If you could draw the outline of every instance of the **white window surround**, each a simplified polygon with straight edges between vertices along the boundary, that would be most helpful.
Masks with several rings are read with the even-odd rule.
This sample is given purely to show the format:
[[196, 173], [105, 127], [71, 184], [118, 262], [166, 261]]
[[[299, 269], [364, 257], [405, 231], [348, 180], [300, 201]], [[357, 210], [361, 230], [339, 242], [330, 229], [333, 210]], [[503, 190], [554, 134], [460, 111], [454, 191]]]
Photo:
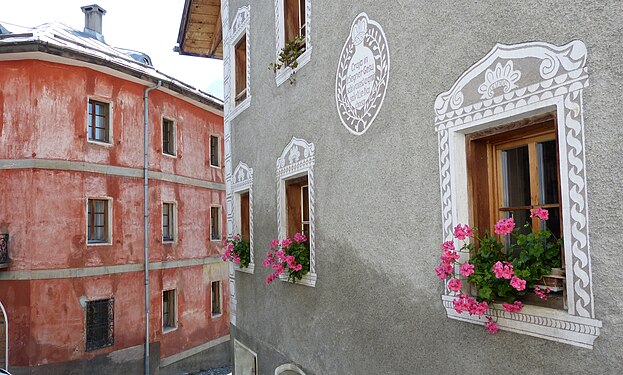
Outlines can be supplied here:
[[[173, 154], [169, 154], [165, 152], [164, 151], [164, 147], [162, 147], [161, 154], [166, 157], [176, 159], [177, 157], [178, 152], [177, 147], [177, 121], [173, 120], [171, 117], [163, 116], [161, 118], [161, 123], [164, 123], [165, 120], [172, 122], [173, 126], [172, 137], [169, 141], [172, 142], [173, 148]], [[161, 138], [161, 143], [162, 143], [162, 139]], [[163, 146], [162, 144], [160, 145]]]
[[[103, 196], [88, 196], [86, 199], [85, 211], [86, 225], [85, 231], [86, 237], [86, 245], [90, 247], [93, 246], [108, 246], [112, 245], [112, 241], [113, 229], [112, 231], [113, 223], [113, 210], [112, 208], [113, 204], [113, 200], [111, 197]], [[88, 238], [88, 233], [89, 229], [88, 224], [88, 210], [89, 200], [107, 200], [107, 218], [108, 222], [107, 229], [108, 242], [93, 242], [89, 243]]]
[[107, 147], [114, 147], [113, 136], [113, 103], [109, 100], [105, 99], [101, 97], [91, 95], [87, 97], [86, 103], [88, 108], [90, 99], [92, 100], [108, 104], [108, 134], [109, 142], [104, 142], [96, 140], [89, 139], [88, 113], [88, 109], [85, 118], [85, 133], [87, 142], [96, 145]]
[[[251, 105], [251, 98], [250, 53], [251, 49], [250, 42], [250, 5], [239, 8], [228, 33], [224, 45], [229, 51], [229, 55], [232, 62], [226, 71], [229, 75], [232, 84], [229, 85], [229, 107], [231, 111], [228, 116], [231, 120]], [[235, 60], [235, 45], [246, 35], [246, 81], [247, 85], [246, 89], [247, 93], [246, 98], [240, 103], [236, 105], [235, 100], [236, 93], [235, 76], [235, 71], [236, 67]]]
[[282, 365], [281, 365], [275, 369], [275, 375], [305, 375], [305, 373], [299, 368], [295, 365], [291, 364], [284, 364]]
[[[275, 0], [275, 20], [276, 48], [275, 61], [278, 61], [280, 52], [285, 47], [284, 4], [284, 0]], [[305, 50], [297, 59], [298, 64], [297, 71], [299, 70], [310, 61], [312, 52], [311, 27], [311, 0], [305, 0], [305, 40], [306, 38]], [[279, 86], [288, 80], [292, 73], [292, 69], [289, 67], [285, 67], [277, 71], [276, 78], [276, 84]]]
[[[173, 201], [162, 201], [161, 207], [162, 213], [162, 218], [163, 220], [164, 204], [173, 204], [173, 217], [168, 220], [170, 220], [169, 224], [170, 228], [172, 226], [171, 230], [172, 232], [173, 240], [164, 240], [162, 235], [162, 231], [163, 221], [161, 224], [161, 238], [163, 244], [168, 244], [177, 243], [178, 239], [178, 217], [177, 202]], [[170, 224], [172, 219], [172, 225]]]
[[[468, 191], [466, 167], [465, 135], [474, 132], [546, 112], [556, 112], [560, 162], [560, 180], [566, 276], [568, 311], [527, 305], [518, 313], [506, 313], [499, 304], [492, 306], [486, 313], [496, 318], [500, 329], [521, 333], [591, 349], [594, 341], [599, 336], [602, 323], [595, 319], [588, 231], [588, 215], [584, 144], [583, 104], [582, 91], [588, 84], [588, 72], [586, 67], [587, 51], [584, 43], [576, 40], [560, 47], [540, 42], [532, 42], [514, 45], [497, 44], [488, 54], [464, 73], [454, 84], [450, 90], [439, 95], [435, 103], [435, 122], [439, 145], [439, 163], [444, 241], [453, 240], [452, 231], [457, 224], [469, 222]], [[457, 314], [452, 305], [453, 293], [446, 288], [442, 301], [449, 318], [483, 325], [486, 320], [465, 313]], [[469, 259], [469, 253], [463, 253], [463, 260]]]
[[[278, 226], [278, 237], [281, 241], [287, 237], [286, 218], [286, 203], [285, 184], [286, 180], [305, 175], [308, 175], [309, 207], [309, 239], [310, 261], [310, 271], [300, 280], [295, 283], [299, 284], [314, 287], [317, 279], [315, 255], [315, 213], [314, 202], [315, 198], [314, 185], [315, 145], [304, 140], [293, 137], [276, 162], [276, 172], [278, 180], [277, 212]], [[279, 279], [286, 282], [288, 277], [282, 274]]]
[[[248, 165], [240, 161], [234, 172], [233, 179], [232, 190], [234, 194], [234, 208], [236, 214], [240, 209], [240, 194], [243, 193], [248, 192], [249, 196], [249, 227], [250, 255], [250, 262], [247, 268], [242, 268], [238, 265], [234, 265], [234, 268], [239, 271], [254, 274], [254, 254], [253, 231], [253, 169], [248, 167]], [[235, 233], [238, 234], [241, 230], [241, 219], [239, 215], [235, 214]]]

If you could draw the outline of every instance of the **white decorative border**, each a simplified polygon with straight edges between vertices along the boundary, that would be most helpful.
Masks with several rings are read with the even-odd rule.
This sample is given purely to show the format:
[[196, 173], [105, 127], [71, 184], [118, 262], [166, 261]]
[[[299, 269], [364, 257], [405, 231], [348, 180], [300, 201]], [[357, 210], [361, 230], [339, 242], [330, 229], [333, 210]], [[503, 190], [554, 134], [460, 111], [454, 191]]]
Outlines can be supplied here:
[[305, 373], [299, 368], [296, 365], [292, 364], [283, 364], [276, 368], [274, 374], [277, 375], [281, 375], [286, 372], [290, 372], [295, 373], [301, 375], [305, 375]]
[[[303, 277], [298, 283], [309, 286], [315, 286], [317, 276], [316, 272], [315, 249], [315, 194], [314, 190], [315, 186], [314, 177], [315, 153], [315, 145], [304, 140], [293, 137], [277, 160], [276, 165], [276, 174], [278, 179], [277, 196], [277, 204], [278, 236], [280, 240], [286, 239], [286, 224], [284, 218], [286, 215], [285, 208], [285, 180], [297, 176], [308, 175], [309, 205], [309, 219], [310, 223], [309, 236], [310, 258], [310, 272]], [[281, 275], [280, 280], [287, 280], [287, 276]]]
[[[249, 195], [249, 222], [250, 262], [247, 268], [241, 268], [238, 264], [233, 267], [240, 272], [254, 273], [255, 264], [254, 261], [254, 245], [253, 222], [253, 169], [248, 167], [248, 165], [240, 161], [234, 172], [233, 179], [232, 190], [234, 194], [236, 193], [248, 191]], [[238, 228], [238, 224], [239, 220], [235, 220], [235, 228], [234, 232], [238, 233], [241, 228]], [[236, 206], [236, 199], [234, 196], [234, 206]], [[236, 213], [239, 207], [235, 207]]]
[[[251, 49], [250, 36], [250, 4], [239, 8], [232, 24], [231, 28], [227, 34], [227, 39], [224, 39], [224, 44], [229, 51], [230, 58], [235, 60], [235, 46], [242, 37], [246, 34], [246, 75], [247, 89], [246, 98], [239, 104], [235, 105], [235, 82], [229, 86], [230, 108], [234, 109], [227, 115], [231, 120], [251, 105], [251, 101], [250, 64], [250, 53]], [[235, 77], [235, 71], [236, 67], [234, 62], [229, 68], [230, 72], [230, 77]]]
[[[465, 135], [523, 117], [555, 110], [557, 114], [562, 201], [563, 231], [566, 264], [568, 313], [545, 308], [545, 317], [561, 314], [557, 319], [570, 324], [561, 324], [553, 331], [540, 337], [591, 348], [593, 341], [599, 334], [600, 321], [595, 320], [588, 232], [588, 213], [585, 164], [582, 90], [589, 85], [586, 65], [587, 51], [583, 42], [575, 40], [561, 47], [541, 42], [533, 42], [514, 45], [497, 45], [482, 59], [465, 72], [448, 91], [439, 95], [435, 103], [435, 123], [438, 134], [443, 228], [444, 240], [452, 240], [452, 227], [468, 221]], [[508, 313], [498, 321], [500, 328], [537, 335], [535, 331], [549, 329], [547, 320], [526, 321], [521, 313]], [[595, 328], [579, 332], [570, 325], [581, 316], [586, 325]], [[473, 320], [465, 316], [456, 314], [450, 305], [448, 317], [463, 320]], [[487, 94], [497, 89], [504, 91], [496, 96]], [[444, 301], [450, 293], [447, 289]]]
[[[275, 61], [278, 61], [280, 52], [284, 48], [285, 44], [284, 35], [285, 31], [284, 20], [284, 0], [275, 0], [275, 22], [276, 46]], [[297, 59], [298, 65], [297, 70], [299, 70], [310, 61], [312, 50], [311, 27], [311, 0], [305, 0], [305, 19], [306, 23], [305, 28], [306, 39], [305, 50]], [[279, 86], [288, 80], [293, 72], [290, 67], [285, 67], [277, 71], [276, 78], [276, 84]]]

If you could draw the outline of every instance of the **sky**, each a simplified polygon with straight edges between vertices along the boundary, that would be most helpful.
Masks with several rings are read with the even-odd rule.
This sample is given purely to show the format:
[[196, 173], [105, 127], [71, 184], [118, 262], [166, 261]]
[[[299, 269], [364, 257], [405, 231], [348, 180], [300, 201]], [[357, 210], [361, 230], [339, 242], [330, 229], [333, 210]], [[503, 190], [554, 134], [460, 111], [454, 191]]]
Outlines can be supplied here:
[[0, 23], [11, 32], [11, 25], [32, 27], [49, 22], [57, 21], [78, 30], [84, 30], [84, 14], [79, 7], [96, 3], [108, 12], [103, 17], [102, 33], [106, 43], [112, 46], [141, 51], [149, 55], [156, 69], [195, 87], [223, 99], [223, 68], [221, 60], [178, 55], [173, 49], [176, 44], [185, 0], [0, 0]]

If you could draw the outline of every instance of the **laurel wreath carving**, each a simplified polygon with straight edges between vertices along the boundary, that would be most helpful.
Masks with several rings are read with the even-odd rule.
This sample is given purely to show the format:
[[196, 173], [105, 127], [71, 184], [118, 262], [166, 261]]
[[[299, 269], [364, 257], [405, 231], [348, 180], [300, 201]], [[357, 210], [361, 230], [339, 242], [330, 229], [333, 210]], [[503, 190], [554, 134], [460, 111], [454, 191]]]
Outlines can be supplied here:
[[386, 42], [378, 27], [372, 24], [369, 24], [368, 32], [365, 37], [364, 41], [364, 45], [372, 50], [375, 61], [375, 78], [369, 98], [361, 109], [355, 109], [347, 98], [346, 87], [347, 71], [354, 54], [355, 48], [351, 40], [348, 42], [341, 55], [336, 85], [336, 99], [340, 116], [347, 127], [359, 134], [363, 133], [367, 128], [379, 109], [385, 90], [388, 81], [389, 67], [389, 55]]

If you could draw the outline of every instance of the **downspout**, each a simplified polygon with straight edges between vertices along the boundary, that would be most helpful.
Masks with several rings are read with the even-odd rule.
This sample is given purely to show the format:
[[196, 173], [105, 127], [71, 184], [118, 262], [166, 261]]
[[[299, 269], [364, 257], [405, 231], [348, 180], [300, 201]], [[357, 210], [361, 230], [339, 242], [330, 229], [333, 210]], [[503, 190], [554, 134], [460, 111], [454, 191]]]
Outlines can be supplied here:
[[149, 368], [149, 324], [150, 320], [149, 281], [149, 253], [148, 242], [149, 238], [148, 233], [148, 155], [149, 145], [148, 141], [149, 125], [148, 117], [149, 113], [148, 108], [149, 103], [148, 98], [149, 92], [161, 86], [161, 81], [159, 80], [156, 85], [147, 88], [144, 93], [144, 166], [143, 170], [144, 176], [144, 265], [145, 275], [144, 279], [145, 291], [145, 341], [144, 364], [144, 375], [150, 375]]

